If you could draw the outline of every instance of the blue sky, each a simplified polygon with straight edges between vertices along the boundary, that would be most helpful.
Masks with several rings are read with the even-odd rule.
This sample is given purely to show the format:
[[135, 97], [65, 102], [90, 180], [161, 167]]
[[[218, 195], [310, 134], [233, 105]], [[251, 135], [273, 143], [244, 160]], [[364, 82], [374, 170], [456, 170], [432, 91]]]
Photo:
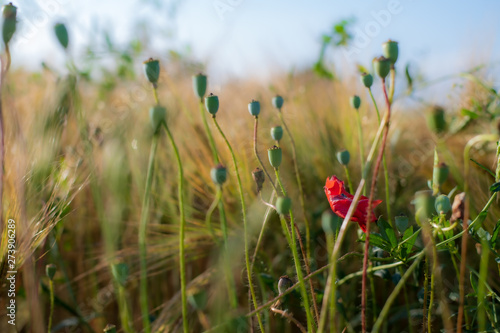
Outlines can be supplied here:
[[52, 25], [60, 20], [67, 24], [72, 36], [73, 52], [77, 54], [90, 38], [96, 38], [91, 32], [106, 27], [118, 42], [124, 42], [132, 38], [139, 38], [143, 32], [137, 28], [138, 21], [150, 25], [149, 34], [153, 42], [152, 55], [162, 58], [169, 48], [189, 49], [192, 57], [206, 64], [208, 74], [221, 80], [236, 76], [267, 78], [274, 73], [310, 66], [317, 58], [322, 33], [329, 31], [334, 23], [346, 18], [355, 18], [353, 49], [334, 51], [333, 58], [337, 68], [353, 71], [356, 63], [369, 65], [373, 57], [380, 54], [380, 44], [389, 38], [400, 42], [400, 63], [412, 62], [422, 67], [425, 75], [431, 78], [463, 70], [482, 62], [490, 63], [500, 60], [500, 21], [497, 16], [500, 11], [500, 2], [495, 0], [470, 1], [460, 0], [435, 1], [427, 0], [317, 1], [279, 0], [272, 1], [254, 0], [187, 0], [181, 1], [141, 0], [29, 0], [19, 4], [20, 35], [13, 49], [14, 65], [38, 68], [42, 61], [56, 64], [63, 56], [52, 35]]

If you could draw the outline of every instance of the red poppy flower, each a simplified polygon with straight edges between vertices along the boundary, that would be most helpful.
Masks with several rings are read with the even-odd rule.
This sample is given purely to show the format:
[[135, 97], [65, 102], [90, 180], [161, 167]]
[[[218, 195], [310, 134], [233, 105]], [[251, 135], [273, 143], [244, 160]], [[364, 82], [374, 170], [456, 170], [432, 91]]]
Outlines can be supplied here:
[[[354, 196], [346, 191], [343, 181], [339, 180], [335, 175], [326, 180], [326, 183], [324, 189], [332, 210], [335, 213], [344, 219], [353, 200]], [[365, 196], [361, 196], [358, 202], [356, 209], [350, 220], [358, 223], [363, 232], [366, 232], [366, 228], [368, 209], [369, 198]], [[377, 219], [373, 210], [383, 201], [379, 200], [373, 200], [372, 203], [371, 222], [375, 222]]]

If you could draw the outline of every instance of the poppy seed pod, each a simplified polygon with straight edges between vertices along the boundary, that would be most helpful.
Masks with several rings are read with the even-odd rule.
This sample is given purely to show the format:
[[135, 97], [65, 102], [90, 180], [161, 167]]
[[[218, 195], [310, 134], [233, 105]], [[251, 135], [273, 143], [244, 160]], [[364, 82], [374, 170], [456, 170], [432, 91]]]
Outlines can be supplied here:
[[151, 58], [149, 59], [143, 63], [144, 65], [144, 71], [147, 78], [150, 83], [155, 84], [157, 83], [160, 75], [160, 65], [158, 60]]
[[325, 210], [322, 214], [321, 219], [322, 223], [322, 227], [325, 233], [328, 234], [335, 234], [339, 229], [342, 223], [342, 221], [339, 216], [335, 214], [330, 210]]
[[166, 109], [160, 105], [156, 105], [156, 106], [151, 107], [149, 111], [151, 125], [154, 131], [157, 132], [162, 124], [166, 121]]
[[278, 197], [276, 201], [276, 208], [277, 212], [281, 215], [286, 215], [290, 212], [292, 205], [292, 200], [288, 197]]
[[216, 185], [223, 185], [223, 184], [227, 179], [227, 170], [222, 164], [218, 164], [218, 165], [211, 169], [211, 170], [210, 174], [213, 181]]
[[268, 153], [269, 161], [272, 167], [276, 169], [281, 165], [282, 159], [282, 151], [280, 147], [274, 146], [268, 149]]
[[211, 94], [205, 98], [205, 106], [207, 110], [210, 114], [214, 115], [218, 112], [219, 106], [219, 101], [218, 96]]
[[408, 227], [409, 223], [409, 218], [405, 215], [400, 215], [395, 217], [395, 223], [398, 230], [403, 234]]
[[105, 328], [103, 330], [104, 333], [116, 333], [116, 326], [112, 324], [107, 324]]
[[257, 117], [260, 113], [260, 104], [258, 101], [252, 100], [248, 105], [248, 109], [251, 115]]
[[435, 208], [437, 213], [440, 214], [444, 214], [448, 213], [451, 209], [451, 203], [449, 197], [445, 195], [440, 195], [436, 198], [435, 203]]
[[357, 110], [358, 110], [361, 104], [361, 100], [359, 96], [355, 95], [350, 98], [350, 103], [351, 107]]
[[388, 41], [382, 44], [382, 46], [384, 57], [390, 60], [393, 65], [397, 60], [399, 51], [398, 46], [398, 42], [390, 40], [388, 40]]
[[350, 154], [347, 150], [343, 150], [338, 152], [337, 151], [336, 157], [340, 164], [346, 166], [349, 164], [350, 158]]
[[252, 177], [257, 187], [257, 192], [260, 192], [262, 189], [263, 185], [265, 181], [265, 175], [263, 170], [259, 168], [257, 168], [252, 171]]
[[54, 26], [54, 30], [57, 38], [59, 42], [65, 49], [67, 48], [69, 43], [69, 39], [68, 32], [66, 26], [62, 23], [58, 23]]
[[438, 106], [435, 106], [431, 111], [429, 115], [428, 116], [428, 125], [431, 130], [437, 134], [439, 134], [445, 131], [447, 127], [447, 125], [445, 117], [445, 112], [443, 108]]
[[192, 77], [193, 87], [194, 92], [197, 97], [201, 99], [205, 96], [207, 85], [207, 76], [201, 73], [197, 74]]
[[17, 16], [17, 7], [10, 3], [2, 7], [3, 24], [2, 25], [2, 35], [4, 43], [8, 44], [16, 30], [16, 26], [17, 22], [16, 18]]
[[421, 220], [427, 219], [432, 217], [435, 213], [435, 207], [434, 209], [435, 202], [435, 198], [432, 194], [432, 191], [424, 190], [426, 191], [419, 191], [415, 193], [415, 199], [414, 201], [417, 214]]
[[277, 95], [272, 99], [272, 104], [275, 108], [280, 109], [281, 109], [284, 103], [284, 99], [281, 96]]
[[291, 279], [286, 275], [282, 276], [281, 276], [278, 282], [278, 288], [279, 294], [281, 294], [291, 287], [292, 287], [293, 283]]
[[433, 182], [434, 184], [438, 184], [439, 187], [441, 187], [447, 179], [447, 178], [449, 174], [449, 167], [444, 163], [442, 162], [437, 165], [434, 166], [433, 171]]
[[274, 126], [276, 127], [272, 127], [270, 132], [273, 139], [274, 140], [279, 142], [282, 139], [283, 135], [283, 128], [280, 126]]
[[391, 60], [381, 56], [382, 57], [374, 58], [373, 63], [374, 69], [378, 76], [383, 79], [389, 74], [391, 66]]
[[55, 264], [50, 264], [46, 265], [46, 273], [47, 277], [51, 280], [53, 280], [54, 277], [57, 270], [57, 268]]
[[371, 88], [371, 87], [373, 83], [373, 77], [372, 75], [367, 73], [363, 73], [361, 76], [361, 81], [366, 88]]

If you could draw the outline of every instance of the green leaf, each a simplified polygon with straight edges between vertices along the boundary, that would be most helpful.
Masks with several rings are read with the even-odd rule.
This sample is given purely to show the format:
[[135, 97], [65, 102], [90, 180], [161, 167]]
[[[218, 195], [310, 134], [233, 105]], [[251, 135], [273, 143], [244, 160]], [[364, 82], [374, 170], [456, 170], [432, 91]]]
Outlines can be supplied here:
[[499, 192], [500, 190], [500, 182], [498, 182], [494, 183], [494, 184], [490, 186], [490, 191], [493, 192]]
[[394, 230], [385, 220], [381, 219], [379, 219], [378, 223], [377, 223], [380, 229], [382, 237], [388, 241], [389, 241], [392, 247], [393, 248], [394, 248], [398, 245], [396, 235]]
[[500, 220], [498, 220], [494, 228], [492, 236], [490, 243], [492, 248], [495, 249], [496, 247], [496, 246], [500, 232]]
[[495, 174], [485, 166], [475, 160], [471, 158], [470, 157], [470, 161], [471, 161], [487, 172], [494, 178], [495, 178]]
[[479, 115], [476, 113], [470, 110], [468, 110], [464, 108], [463, 109], [462, 107], [461, 112], [462, 115], [470, 117], [472, 119], [477, 119]]
[[405, 70], [405, 74], [407, 82], [408, 88], [408, 92], [411, 93], [413, 89], [413, 80], [410, 74], [409, 69], [410, 65], [408, 64], [407, 63]]
[[412, 226], [406, 230], [403, 236], [403, 241], [401, 242], [405, 244], [404, 245], [408, 254], [412, 252], [411, 251], [416, 241], [418, 234], [420, 231], [420, 229], [419, 229], [413, 233], [413, 226]]
[[383, 238], [380, 234], [374, 233], [370, 233], [370, 237], [369, 241], [371, 245], [376, 246], [388, 252], [392, 251], [391, 250], [391, 246], [388, 241]]
[[470, 272], [470, 279], [472, 287], [475, 293], [477, 294], [478, 288], [478, 278], [472, 273], [474, 272]]

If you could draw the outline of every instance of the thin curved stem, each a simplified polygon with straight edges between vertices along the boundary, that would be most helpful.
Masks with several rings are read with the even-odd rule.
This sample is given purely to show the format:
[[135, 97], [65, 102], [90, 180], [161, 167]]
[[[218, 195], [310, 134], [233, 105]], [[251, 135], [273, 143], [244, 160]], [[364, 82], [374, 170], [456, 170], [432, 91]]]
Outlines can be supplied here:
[[147, 270], [146, 255], [147, 257], [146, 240], [147, 222], [149, 215], [149, 211], [151, 192], [154, 170], [155, 157], [158, 144], [159, 132], [154, 134], [152, 141], [149, 159], [146, 180], [146, 185], [142, 205], [142, 209], [138, 235], [139, 239], [140, 272], [140, 304], [144, 329], [145, 333], [149, 333], [151, 330], [149, 317], [147, 284]]
[[173, 136], [166, 123], [164, 122], [164, 126], [172, 146], [176, 158], [178, 169], [178, 197], [180, 216], [179, 245], [179, 258], [180, 272], [181, 294], [183, 325], [184, 333], [188, 333], [189, 329], [188, 325], [187, 310], [186, 278], [185, 261], [185, 227], [186, 223], [185, 219], [184, 198], [184, 184], [183, 167], [178, 148], [174, 140]]
[[[264, 218], [260, 232], [256, 243], [253, 255], [251, 261], [251, 271], [253, 271], [253, 269], [256, 257], [262, 241], [266, 225], [269, 220], [270, 213], [273, 208], [269, 207], [268, 207], [265, 213]], [[276, 190], [273, 189], [272, 192], [269, 202], [272, 203], [276, 194]], [[262, 199], [261, 193], [258, 194], [261, 196]], [[277, 184], [275, 184], [276, 188]]]
[[352, 184], [350, 175], [347, 165], [344, 165], [344, 168], [348, 184], [349, 188], [349, 191], [352, 191], [353, 190], [353, 186]]
[[205, 220], [205, 224], [207, 228], [211, 234], [214, 238], [215, 240], [215, 233], [213, 229], [211, 224], [211, 220], [213, 213], [219, 204], [221, 200], [222, 196], [222, 193], [218, 186], [216, 196], [214, 199], [207, 212]]
[[391, 65], [390, 76], [390, 85], [389, 100], [392, 105], [395, 89], [395, 68], [394, 64]]
[[287, 133], [290, 139], [292, 150], [296, 179], [299, 191], [300, 196], [299, 196], [301, 208], [302, 208], [303, 215], [306, 233], [306, 248], [307, 258], [311, 257], [310, 256], [310, 224], [307, 215], [305, 207], [304, 191], [303, 190], [301, 178], [298, 165], [297, 155], [295, 142], [293, 136], [286, 123], [280, 108], [278, 112], [281, 122]]
[[[361, 173], [365, 172], [364, 171], [365, 166], [364, 159], [364, 146], [363, 131], [361, 123], [361, 118], [360, 114], [359, 109], [356, 110], [357, 120], [358, 135], [359, 145], [360, 161], [361, 169]], [[366, 188], [363, 189], [363, 194], [366, 195]]]
[[298, 320], [297, 320], [290, 314], [285, 311], [280, 310], [274, 307], [271, 307], [271, 311], [280, 315], [286, 318], [295, 324], [297, 327], [301, 332], [305, 333], [307, 332], [306, 330]]
[[[220, 134], [223, 138], [231, 154], [236, 173], [239, 192], [240, 199], [242, 207], [243, 220], [244, 228], [244, 243], [245, 261], [247, 273], [247, 277], [252, 300], [255, 308], [259, 307], [256, 299], [254, 287], [252, 281], [252, 274], [250, 264], [248, 238], [248, 229], [246, 211], [246, 205], [245, 203], [243, 189], [239, 172], [238, 168], [238, 164], [233, 150], [227, 138], [216, 120], [215, 116], [212, 116], [213, 120]], [[260, 328], [262, 332], [264, 332], [264, 328], [259, 314], [257, 314], [257, 320]]]
[[201, 98], [200, 100], [199, 107], [205, 131], [209, 140], [210, 147], [212, 152], [214, 163], [217, 164], [219, 163], [219, 158], [217, 150], [213, 136], [209, 127], [206, 115], [203, 104], [203, 99]]

